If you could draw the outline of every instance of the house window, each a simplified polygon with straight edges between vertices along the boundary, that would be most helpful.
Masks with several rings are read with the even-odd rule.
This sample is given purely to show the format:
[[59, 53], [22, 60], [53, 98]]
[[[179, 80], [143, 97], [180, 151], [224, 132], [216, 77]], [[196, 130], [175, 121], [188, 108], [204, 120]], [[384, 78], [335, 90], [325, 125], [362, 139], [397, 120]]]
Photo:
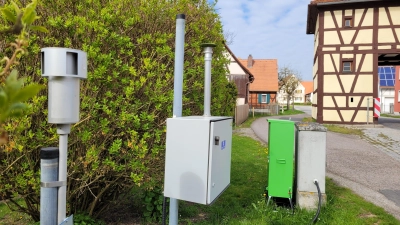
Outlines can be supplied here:
[[261, 103], [265, 103], [269, 104], [270, 102], [270, 94], [258, 94], [258, 101], [256, 102]]
[[294, 92], [298, 94], [302, 93], [302, 90], [297, 90]]
[[347, 61], [343, 61], [342, 64], [342, 72], [345, 73], [353, 72], [353, 61], [349, 61], [351, 60]]
[[266, 94], [262, 94], [261, 99], [261, 103], [266, 103], [267, 102], [267, 98]]
[[295, 101], [297, 102], [301, 102], [302, 101], [302, 97], [295, 97]]
[[344, 27], [350, 28], [353, 27], [353, 21], [352, 17], [347, 17], [345, 18], [344, 19]]
[[268, 94], [262, 94], [261, 97], [261, 103], [265, 103], [269, 104], [270, 102], [270, 95]]

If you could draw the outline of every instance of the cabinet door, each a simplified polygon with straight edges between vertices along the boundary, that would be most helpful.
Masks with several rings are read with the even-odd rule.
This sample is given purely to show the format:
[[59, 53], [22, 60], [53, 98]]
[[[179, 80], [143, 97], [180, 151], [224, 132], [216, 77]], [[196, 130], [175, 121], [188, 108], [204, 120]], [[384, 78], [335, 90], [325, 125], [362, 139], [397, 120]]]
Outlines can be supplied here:
[[232, 137], [232, 119], [228, 119], [219, 121], [211, 122], [210, 139], [210, 152], [208, 178], [208, 191], [207, 204], [211, 204], [230, 184], [231, 153]]
[[290, 121], [280, 122], [274, 122], [270, 121], [269, 124], [269, 156], [268, 189], [268, 195], [275, 197], [291, 198], [291, 195], [293, 187], [293, 169], [294, 147], [294, 123]]

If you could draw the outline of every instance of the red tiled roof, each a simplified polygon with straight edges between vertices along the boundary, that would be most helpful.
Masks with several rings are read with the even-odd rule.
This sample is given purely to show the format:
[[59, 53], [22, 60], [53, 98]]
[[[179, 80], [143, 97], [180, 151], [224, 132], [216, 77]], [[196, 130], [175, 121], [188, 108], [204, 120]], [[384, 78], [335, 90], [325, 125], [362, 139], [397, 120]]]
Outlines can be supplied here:
[[[254, 75], [255, 80], [250, 86], [250, 91], [257, 91], [274, 92], [278, 92], [278, 70], [277, 59], [254, 59], [252, 67], [250, 68], [246, 66], [249, 71]], [[238, 59], [244, 65], [248, 65], [247, 59]]]
[[313, 92], [313, 81], [302, 81], [301, 83], [305, 88], [305, 94], [309, 94], [309, 93]]

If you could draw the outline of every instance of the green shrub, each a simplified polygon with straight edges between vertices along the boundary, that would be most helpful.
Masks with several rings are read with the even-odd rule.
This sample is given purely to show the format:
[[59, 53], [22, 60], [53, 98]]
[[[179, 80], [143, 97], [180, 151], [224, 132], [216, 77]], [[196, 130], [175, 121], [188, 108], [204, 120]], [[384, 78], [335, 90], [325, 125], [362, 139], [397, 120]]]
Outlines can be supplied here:
[[[163, 210], [163, 204], [164, 196], [160, 193], [162, 193], [162, 189], [155, 189], [150, 191], [146, 191], [143, 196], [142, 202], [144, 206], [143, 207], [143, 215], [145, 219], [147, 222], [158, 221], [160, 222], [162, 218]], [[167, 200], [166, 204], [168, 204], [169, 200]], [[168, 216], [168, 212], [166, 209], [166, 213]]]
[[[64, 47], [85, 50], [88, 54], [88, 80], [81, 82], [81, 121], [73, 126], [69, 140], [68, 171], [68, 213], [84, 212], [93, 217], [100, 216], [121, 193], [126, 193], [135, 185], [149, 191], [162, 187], [163, 183], [165, 144], [165, 120], [172, 115], [175, 26], [175, 15], [181, 13], [186, 13], [185, 59], [183, 115], [202, 115], [203, 103], [204, 57], [200, 44], [204, 42], [212, 42], [217, 43], [214, 53], [212, 69], [212, 115], [233, 115], [236, 95], [232, 90], [232, 86], [225, 77], [227, 60], [223, 56], [223, 43], [222, 26], [216, 11], [204, 1], [183, 0], [179, 1], [157, 0], [138, 1], [124, 0], [107, 1], [101, 0], [42, 0], [37, 10], [49, 32], [45, 35], [32, 35], [29, 50], [30, 54], [18, 67], [28, 83], [37, 82], [47, 85], [47, 79], [40, 77], [40, 49], [44, 47]], [[5, 128], [10, 135], [10, 140], [7, 146], [3, 146], [0, 153], [0, 195], [5, 197], [20, 196], [25, 200], [27, 207], [22, 207], [16, 203], [16, 209], [29, 213], [35, 220], [39, 219], [40, 166], [39, 151], [41, 147], [58, 146], [58, 138], [55, 125], [47, 124], [47, 91], [43, 90], [38, 96], [33, 98], [28, 109], [30, 115], [7, 123]]]

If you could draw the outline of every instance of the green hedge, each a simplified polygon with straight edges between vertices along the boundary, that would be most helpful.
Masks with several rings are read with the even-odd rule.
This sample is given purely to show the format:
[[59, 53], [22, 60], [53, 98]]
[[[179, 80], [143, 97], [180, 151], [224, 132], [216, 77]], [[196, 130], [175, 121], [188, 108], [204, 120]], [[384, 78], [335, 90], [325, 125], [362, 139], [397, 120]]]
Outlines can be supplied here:
[[[222, 26], [218, 15], [213, 8], [204, 1], [182, 0], [178, 1], [160, 0], [133, 1], [129, 0], [42, 0], [37, 10], [43, 24], [50, 32], [43, 35], [32, 36], [29, 48], [30, 53], [18, 67], [20, 73], [26, 77], [27, 82], [37, 82], [47, 85], [47, 79], [40, 77], [40, 49], [44, 47], [64, 47], [85, 50], [88, 54], [88, 79], [81, 83], [81, 121], [73, 126], [69, 138], [68, 173], [68, 205], [69, 213], [84, 211], [95, 217], [101, 214], [121, 193], [125, 193], [136, 185], [148, 191], [163, 186], [165, 143], [165, 118], [172, 117], [174, 52], [175, 38], [175, 16], [180, 13], [185, 13], [187, 17], [186, 23], [183, 115], [202, 115], [203, 103], [204, 57], [200, 44], [204, 42], [213, 42], [218, 44], [214, 50], [212, 70], [212, 115], [233, 115], [237, 88], [226, 80], [226, 65], [227, 61], [224, 57]], [[32, 100], [29, 110], [30, 115], [18, 120], [14, 120], [5, 125], [10, 137], [9, 145], [1, 147], [0, 158], [0, 196], [5, 197], [23, 197], [27, 206], [19, 209], [30, 214], [35, 220], [39, 219], [40, 166], [39, 151], [41, 147], [58, 146], [58, 138], [55, 125], [47, 124], [47, 89]]]

